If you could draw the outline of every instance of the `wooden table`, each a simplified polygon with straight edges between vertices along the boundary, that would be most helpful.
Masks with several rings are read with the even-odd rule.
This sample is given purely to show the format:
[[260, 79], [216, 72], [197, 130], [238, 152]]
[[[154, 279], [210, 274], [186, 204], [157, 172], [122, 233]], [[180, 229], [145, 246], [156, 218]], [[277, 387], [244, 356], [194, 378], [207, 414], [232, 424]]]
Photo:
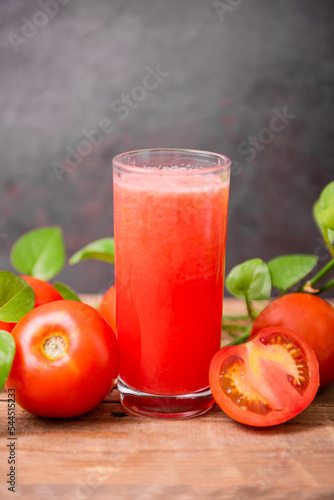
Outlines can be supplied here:
[[[217, 406], [201, 417], [182, 421], [168, 421], [127, 415], [119, 402], [117, 390], [113, 391], [96, 409], [80, 417], [61, 421], [39, 418], [16, 407], [16, 432], [17, 482], [16, 493], [8, 492], [5, 483], [8, 466], [7, 393], [0, 394], [1, 436], [0, 461], [0, 498], [35, 500], [84, 500], [89, 499], [166, 500], [211, 499], [246, 500], [330, 500], [334, 499], [334, 384], [319, 391], [314, 403], [301, 414], [285, 424], [271, 428], [257, 429], [238, 424], [225, 415]], [[225, 299], [225, 314], [242, 313], [242, 304], [232, 299]]]

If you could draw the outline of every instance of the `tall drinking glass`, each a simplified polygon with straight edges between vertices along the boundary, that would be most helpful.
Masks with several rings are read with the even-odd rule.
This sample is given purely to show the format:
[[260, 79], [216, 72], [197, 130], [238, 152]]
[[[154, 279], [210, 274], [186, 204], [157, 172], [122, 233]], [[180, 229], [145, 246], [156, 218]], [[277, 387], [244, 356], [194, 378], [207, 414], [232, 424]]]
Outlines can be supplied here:
[[230, 160], [222, 155], [194, 150], [152, 149], [128, 152], [116, 156], [113, 162], [116, 300], [116, 323], [121, 356], [121, 365], [118, 386], [122, 403], [126, 409], [139, 414], [158, 417], [191, 417], [205, 412], [212, 406], [213, 400], [209, 387], [208, 372], [211, 359], [220, 348], [227, 217], [229, 186]]

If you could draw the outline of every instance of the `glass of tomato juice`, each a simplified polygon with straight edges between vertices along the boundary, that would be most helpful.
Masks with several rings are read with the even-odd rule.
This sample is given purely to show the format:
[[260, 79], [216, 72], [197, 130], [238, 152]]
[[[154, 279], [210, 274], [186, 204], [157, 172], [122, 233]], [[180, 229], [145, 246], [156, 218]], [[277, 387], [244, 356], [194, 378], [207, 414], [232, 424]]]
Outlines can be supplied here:
[[208, 372], [211, 359], [220, 348], [226, 235], [229, 187], [230, 160], [223, 155], [202, 151], [179, 149], [149, 149], [123, 153], [113, 158], [114, 220], [116, 299], [116, 321], [121, 360], [118, 388], [123, 406], [131, 412], [154, 417], [192, 417], [206, 412], [214, 403], [209, 387]]

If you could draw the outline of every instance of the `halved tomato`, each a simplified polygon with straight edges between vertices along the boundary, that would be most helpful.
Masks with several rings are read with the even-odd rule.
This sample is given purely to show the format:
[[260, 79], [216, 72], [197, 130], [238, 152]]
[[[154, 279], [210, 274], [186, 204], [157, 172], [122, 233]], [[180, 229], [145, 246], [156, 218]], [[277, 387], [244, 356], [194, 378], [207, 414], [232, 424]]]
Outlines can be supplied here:
[[303, 339], [289, 329], [281, 327], [268, 327], [259, 332], [252, 340], [242, 345], [225, 347], [216, 353], [211, 362], [209, 376], [211, 390], [214, 398], [222, 410], [236, 421], [253, 426], [269, 426], [283, 423], [303, 411], [313, 401], [319, 386], [319, 368], [317, 359], [313, 351]]

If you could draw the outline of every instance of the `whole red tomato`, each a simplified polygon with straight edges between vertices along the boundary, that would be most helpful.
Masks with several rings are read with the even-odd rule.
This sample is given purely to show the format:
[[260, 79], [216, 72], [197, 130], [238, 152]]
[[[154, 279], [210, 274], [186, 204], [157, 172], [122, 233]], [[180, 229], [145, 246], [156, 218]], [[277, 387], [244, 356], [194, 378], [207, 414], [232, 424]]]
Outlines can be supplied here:
[[101, 402], [113, 387], [119, 371], [119, 352], [117, 340], [110, 327], [98, 311], [86, 304], [74, 301], [64, 300], [42, 305], [26, 314], [17, 324], [12, 332], [16, 345], [16, 352], [12, 368], [5, 387], [15, 389], [16, 402], [24, 409], [39, 416], [60, 418], [77, 416], [91, 410]]
[[270, 327], [262, 330], [250, 341], [242, 345], [225, 347], [216, 353], [211, 362], [209, 373], [210, 387], [214, 398], [223, 411], [238, 422], [253, 426], [270, 426], [282, 423], [297, 415], [309, 405], [315, 397], [319, 384], [319, 368], [315, 354], [308, 344], [300, 337], [289, 329], [281, 327]]
[[311, 346], [315, 353], [319, 363], [320, 377], [320, 388], [334, 381], [334, 309], [329, 303], [317, 296], [305, 293], [286, 294], [272, 302], [259, 314], [252, 327], [251, 338], [256, 335], [259, 331], [266, 327], [275, 325], [289, 328], [298, 334]]
[[[59, 300], [63, 300], [63, 298], [57, 290], [49, 283], [43, 280], [28, 276], [21, 276], [33, 289], [35, 294], [35, 302], [34, 306], [35, 308], [43, 304]], [[16, 324], [17, 323], [9, 323], [0, 321], [0, 330], [4, 330], [10, 332], [12, 331]]]
[[114, 285], [108, 289], [102, 298], [102, 299], [98, 308], [98, 311], [102, 314], [113, 330], [116, 334], [116, 289]]

